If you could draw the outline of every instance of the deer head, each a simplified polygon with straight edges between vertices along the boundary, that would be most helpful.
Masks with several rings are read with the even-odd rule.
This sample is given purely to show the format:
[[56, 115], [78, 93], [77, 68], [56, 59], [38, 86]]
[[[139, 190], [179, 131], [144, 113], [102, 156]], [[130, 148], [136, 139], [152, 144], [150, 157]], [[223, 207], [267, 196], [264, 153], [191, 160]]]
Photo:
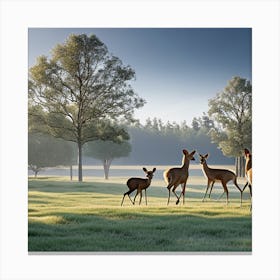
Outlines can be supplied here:
[[200, 162], [201, 164], [206, 163], [206, 159], [208, 158], [209, 154], [208, 153], [204, 155], [204, 156], [200, 154], [199, 153], [200, 158]]
[[143, 167], [143, 171], [146, 173], [146, 177], [150, 179], [150, 181], [153, 177], [153, 175], [156, 170], [156, 168], [152, 168], [154, 169], [152, 171], [148, 171], [145, 167]]
[[191, 160], [195, 160], [196, 159], [192, 156], [194, 155], [196, 151], [195, 150], [190, 153], [187, 153], [189, 152], [185, 149], [184, 148], [183, 153], [187, 159]]

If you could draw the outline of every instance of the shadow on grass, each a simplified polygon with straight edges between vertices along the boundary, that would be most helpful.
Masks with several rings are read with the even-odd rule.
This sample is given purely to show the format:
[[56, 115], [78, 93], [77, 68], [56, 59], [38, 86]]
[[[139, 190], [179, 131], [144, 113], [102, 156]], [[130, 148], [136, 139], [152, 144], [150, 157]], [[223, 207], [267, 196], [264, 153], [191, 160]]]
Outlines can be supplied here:
[[215, 217], [211, 216], [201, 217], [195, 215], [175, 214], [152, 215], [147, 213], [141, 213], [125, 208], [127, 209], [102, 210], [97, 214], [51, 213], [55, 218], [52, 223], [37, 221], [29, 221], [28, 240], [29, 252], [133, 252], [135, 253], [140, 252], [249, 252], [252, 250], [251, 241], [251, 218], [247, 217]]

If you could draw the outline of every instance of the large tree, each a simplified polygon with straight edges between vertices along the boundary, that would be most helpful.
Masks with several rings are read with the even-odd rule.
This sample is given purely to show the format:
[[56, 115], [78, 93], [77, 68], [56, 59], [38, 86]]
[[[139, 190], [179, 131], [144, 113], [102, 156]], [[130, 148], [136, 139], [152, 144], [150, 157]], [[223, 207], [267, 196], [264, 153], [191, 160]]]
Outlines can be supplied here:
[[210, 117], [212, 117], [215, 122], [215, 128], [211, 130], [211, 137], [214, 142], [218, 144], [218, 146], [222, 151], [224, 155], [234, 157], [236, 158], [236, 171], [239, 176], [244, 175], [244, 163], [242, 159], [242, 153], [244, 148], [251, 149], [252, 143], [252, 89], [251, 82], [245, 78], [237, 77], [233, 77], [228, 83], [222, 92], [218, 93], [214, 98], [209, 100], [209, 109], [208, 113]]
[[124, 141], [120, 143], [115, 143], [111, 141], [101, 141], [100, 140], [96, 141], [88, 142], [85, 146], [85, 154], [90, 157], [92, 157], [101, 160], [103, 165], [104, 171], [105, 179], [109, 179], [109, 171], [111, 164], [114, 159], [123, 157], [127, 157], [131, 151], [131, 146], [128, 141]]
[[48, 132], [57, 137], [78, 143], [78, 179], [82, 182], [82, 147], [86, 142], [100, 139], [118, 141], [128, 139], [128, 135], [124, 129], [120, 129], [113, 124], [123, 116], [127, 120], [133, 120], [134, 109], [144, 105], [144, 100], [135, 93], [129, 82], [135, 77], [135, 73], [130, 66], [124, 66], [119, 58], [110, 55], [105, 45], [94, 35], [88, 36], [84, 34], [69, 36], [65, 43], [57, 45], [52, 51], [52, 55], [50, 59], [45, 56], [41, 56], [37, 59], [37, 63], [29, 69], [29, 97], [31, 106], [29, 112], [30, 117], [34, 118], [44, 126], [48, 128]]

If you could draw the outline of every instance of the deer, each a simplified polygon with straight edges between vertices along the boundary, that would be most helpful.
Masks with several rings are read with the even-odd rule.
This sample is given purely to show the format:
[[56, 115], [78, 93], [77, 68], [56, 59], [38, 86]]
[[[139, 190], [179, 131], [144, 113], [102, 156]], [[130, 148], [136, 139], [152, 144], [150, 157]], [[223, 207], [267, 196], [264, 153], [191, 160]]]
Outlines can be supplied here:
[[[121, 206], [123, 205], [124, 199], [126, 195], [128, 196], [133, 205], [135, 204], [135, 200], [138, 194], [140, 193], [140, 196], [139, 205], [141, 204], [142, 196], [142, 190], [145, 190], [145, 194], [146, 206], [147, 204], [147, 199], [146, 190], [150, 185], [154, 174], [156, 170], [154, 167], [152, 171], [148, 171], [144, 166], [143, 169], [143, 170], [146, 174], [147, 179], [134, 177], [128, 179], [127, 183], [126, 183], [129, 189], [129, 191], [125, 192], [122, 199]], [[133, 201], [132, 200], [129, 195], [131, 193], [136, 190], [137, 190], [136, 194]]]
[[207, 186], [205, 194], [203, 198], [202, 202], [204, 202], [206, 196], [209, 188], [211, 184], [211, 186], [209, 195], [209, 199], [214, 184], [216, 181], [220, 181], [223, 187], [224, 191], [222, 194], [219, 198], [219, 199], [226, 193], [227, 199], [226, 197], [226, 202], [228, 205], [228, 189], [227, 184], [229, 181], [233, 181], [234, 185], [237, 187], [240, 192], [241, 196], [240, 203], [240, 207], [242, 204], [242, 198], [243, 190], [241, 190], [237, 183], [237, 176], [232, 171], [225, 169], [216, 169], [208, 167], [206, 160], [207, 159], [209, 155], [207, 154], [203, 155], [199, 154], [200, 158], [200, 162], [202, 166], [202, 170], [204, 174], [208, 181], [207, 182]]
[[[177, 198], [176, 205], [178, 204], [182, 195], [183, 195], [183, 205], [185, 201], [185, 193], [186, 185], [189, 175], [189, 168], [190, 160], [195, 160], [193, 156], [194, 155], [196, 151], [195, 150], [190, 153], [185, 149], [181, 152], [183, 152], [182, 165], [182, 167], [177, 167], [171, 168], [165, 171], [163, 175], [166, 182], [167, 184], [168, 182], [167, 188], [169, 192], [167, 204], [168, 206], [170, 199], [170, 190], [172, 187], [172, 191]], [[182, 189], [180, 196], [178, 196], [175, 190], [181, 183]]]
[[[245, 148], [244, 150], [245, 164], [245, 176], [247, 180], [247, 181], [243, 189], [243, 192], [247, 186], [248, 185], [250, 192], [251, 200], [252, 198], [252, 155], [249, 150]], [[250, 210], [252, 208], [252, 204], [251, 206]]]

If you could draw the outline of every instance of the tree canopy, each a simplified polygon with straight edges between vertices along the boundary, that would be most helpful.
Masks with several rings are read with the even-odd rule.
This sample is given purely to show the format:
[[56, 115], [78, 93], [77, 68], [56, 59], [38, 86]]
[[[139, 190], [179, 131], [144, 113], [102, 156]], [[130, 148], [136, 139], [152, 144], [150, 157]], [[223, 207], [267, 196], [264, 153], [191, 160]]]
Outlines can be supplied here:
[[102, 141], [98, 140], [96, 141], [88, 142], [85, 147], [85, 155], [101, 160], [104, 168], [105, 179], [108, 179], [109, 175], [109, 171], [111, 164], [114, 159], [123, 157], [127, 157], [131, 151], [131, 146], [129, 142], [125, 141], [124, 141], [120, 143], [116, 143], [112, 141]]
[[60, 165], [68, 165], [68, 166], [72, 165], [74, 161], [74, 157], [75, 153], [74, 152], [73, 147], [70, 142], [65, 141], [61, 139], [57, 139], [49, 135], [40, 133], [29, 133], [28, 138], [28, 167], [34, 172], [35, 178], [38, 173], [42, 170], [47, 167], [52, 167]]
[[[211, 131], [211, 137], [214, 142], [218, 144], [218, 147], [223, 151], [224, 155], [239, 158], [239, 162], [242, 155], [242, 152], [245, 147], [251, 149], [252, 145], [252, 89], [251, 82], [244, 78], [238, 77], [233, 77], [228, 83], [222, 92], [218, 93], [214, 98], [209, 100], [209, 109], [208, 113], [215, 123], [215, 127]], [[242, 172], [241, 167], [236, 167], [239, 174]]]
[[53, 136], [76, 142], [78, 146], [79, 181], [82, 181], [82, 147], [86, 142], [101, 139], [105, 140], [120, 141], [128, 139], [127, 131], [114, 124], [123, 117], [128, 121], [133, 119], [134, 110], [144, 105], [145, 101], [136, 94], [129, 82], [135, 78], [135, 71], [129, 66], [124, 66], [120, 59], [110, 54], [106, 46], [94, 35], [89, 36], [83, 35], [70, 35], [64, 44], [58, 44], [52, 51], [52, 55], [50, 59], [45, 56], [38, 57], [36, 65], [29, 69], [29, 116], [36, 120]]

